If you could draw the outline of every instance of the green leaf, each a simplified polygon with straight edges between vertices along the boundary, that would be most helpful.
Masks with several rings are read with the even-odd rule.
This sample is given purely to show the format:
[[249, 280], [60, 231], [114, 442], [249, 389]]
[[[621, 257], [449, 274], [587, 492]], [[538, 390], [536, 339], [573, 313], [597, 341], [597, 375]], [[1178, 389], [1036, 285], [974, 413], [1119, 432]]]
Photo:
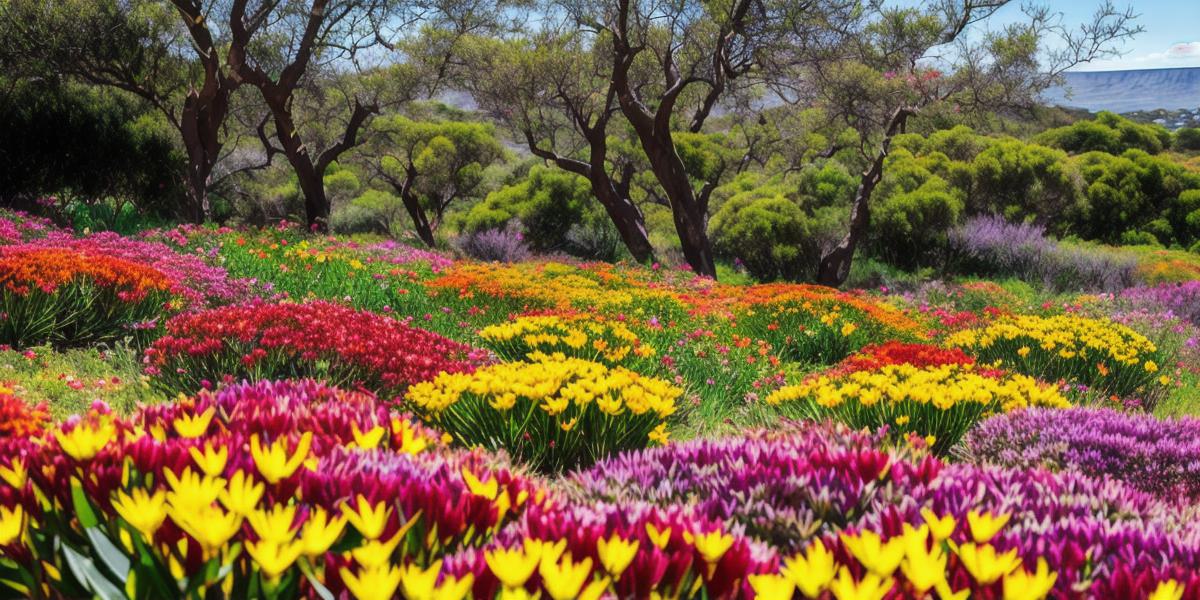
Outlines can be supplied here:
[[91, 559], [84, 556], [69, 546], [64, 544], [62, 548], [64, 556], [70, 569], [79, 580], [92, 592], [102, 600], [120, 600], [126, 597], [119, 588], [106, 578], [102, 572], [98, 569]]
[[84, 530], [98, 556], [105, 566], [114, 574], [120, 576], [127, 576], [130, 570], [131, 564], [128, 557], [108, 539], [104, 532], [97, 527], [92, 527]]
[[95, 527], [99, 524], [99, 520], [80, 483], [76, 480], [72, 482], [72, 497], [74, 508], [81, 525], [86, 529]]

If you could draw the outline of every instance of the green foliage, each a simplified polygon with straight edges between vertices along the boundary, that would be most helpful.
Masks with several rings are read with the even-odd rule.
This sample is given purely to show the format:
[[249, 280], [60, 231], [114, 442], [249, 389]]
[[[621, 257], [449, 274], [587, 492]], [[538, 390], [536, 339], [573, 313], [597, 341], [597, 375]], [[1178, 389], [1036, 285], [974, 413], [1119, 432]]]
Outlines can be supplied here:
[[1054, 146], [1075, 154], [1097, 151], [1112, 154], [1119, 154], [1131, 149], [1137, 149], [1152, 154], [1156, 154], [1171, 146], [1171, 133], [1162, 126], [1139, 124], [1110, 112], [1101, 112], [1092, 120], [1080, 120], [1070, 125], [1046, 131], [1034, 138], [1035, 143]]
[[977, 155], [971, 163], [972, 186], [967, 200], [970, 212], [999, 214], [1011, 221], [1021, 221], [1041, 216], [1050, 221], [1075, 202], [1078, 192], [1067, 154], [1062, 151], [1034, 144], [1028, 144], [1012, 138], [1005, 138], [995, 142]]
[[[796, 178], [777, 177], [769, 178], [757, 173], [743, 173], [714, 192], [714, 200], [719, 206], [708, 225], [715, 252], [720, 256], [743, 264], [749, 274], [760, 280], [802, 279], [812, 275], [820, 255], [820, 242], [830, 237], [831, 232], [837, 230], [837, 214], [843, 211], [822, 204], [841, 194], [844, 171], [835, 168], [811, 170], [807, 175]], [[801, 190], [812, 190], [824, 197], [805, 196]]]
[[558, 170], [535, 165], [524, 179], [493, 192], [464, 215], [462, 229], [464, 233], [475, 233], [490, 229], [500, 229], [513, 219], [519, 220], [524, 228], [525, 240], [534, 251], [543, 252], [561, 251], [570, 252], [574, 249], [567, 236], [573, 226], [613, 227], [592, 196], [590, 184], [585, 178]]
[[872, 209], [872, 240], [876, 255], [893, 264], [907, 268], [911, 268], [924, 264], [945, 247], [946, 233], [958, 220], [964, 208], [961, 192], [953, 189], [950, 184], [926, 167], [930, 160], [915, 158], [906, 151], [899, 151], [890, 156], [885, 176], [876, 191], [877, 196]]
[[1200, 151], [1200, 128], [1181, 128], [1175, 132], [1172, 146], [1175, 150], [1183, 152], [1193, 152]]
[[3, 130], [0, 143], [0, 200], [8, 204], [28, 202], [40, 196], [58, 195], [76, 202], [91, 203], [117, 199], [134, 202], [139, 212], [162, 216], [174, 215], [181, 194], [179, 182], [184, 162], [164, 124], [145, 112], [145, 108], [124, 94], [71, 85], [38, 85], [0, 81], [9, 88], [0, 99], [0, 120]]
[[47, 346], [38, 346], [22, 352], [12, 350], [0, 351], [0, 377], [15, 394], [32, 404], [47, 403], [52, 417], [65, 418], [73, 414], [83, 414], [96, 398], [103, 400], [118, 413], [128, 413], [138, 403], [150, 403], [163, 399], [148, 384], [142, 374], [139, 352], [122, 345], [116, 345], [110, 348], [90, 348], [56, 351]]

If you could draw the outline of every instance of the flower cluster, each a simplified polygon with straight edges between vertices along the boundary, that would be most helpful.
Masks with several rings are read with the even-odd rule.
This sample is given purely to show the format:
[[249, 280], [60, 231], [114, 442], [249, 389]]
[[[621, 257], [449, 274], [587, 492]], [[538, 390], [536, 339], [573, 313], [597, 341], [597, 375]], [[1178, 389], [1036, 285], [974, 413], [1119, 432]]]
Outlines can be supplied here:
[[925, 436], [935, 452], [943, 453], [953, 447], [972, 425], [991, 414], [1034, 406], [1065, 407], [1070, 405], [1055, 388], [1043, 384], [1028, 376], [976, 370], [973, 366], [952, 363], [938, 366], [917, 367], [909, 364], [887, 365], [877, 369], [832, 376], [821, 375], [794, 386], [783, 387], [767, 397], [767, 403], [780, 406], [788, 413], [818, 420], [832, 417], [855, 428], [868, 427], [874, 429], [886, 426], [904, 434]]
[[396, 319], [321, 300], [298, 304], [254, 302], [179, 315], [167, 323], [166, 334], [146, 350], [147, 370], [161, 386], [177, 391], [201, 388], [215, 381], [244, 379], [260, 380], [287, 377], [321, 377], [338, 386], [360, 385], [387, 395], [398, 395], [413, 383], [428, 380], [443, 372], [457, 373], [471, 371], [483, 358], [479, 352], [430, 332], [405, 325]]
[[906, 364], [919, 368], [950, 365], [973, 365], [975, 359], [956, 348], [944, 348], [928, 344], [914, 343], [905, 343], [893, 340], [882, 344], [873, 344], [866, 346], [840, 363], [835, 368], [825, 372], [826, 376], [843, 375], [860, 371], [876, 370], [885, 366]]
[[0, 244], [17, 244], [42, 239], [68, 239], [72, 236], [68, 231], [58, 228], [50, 220], [30, 215], [21, 211], [2, 209], [0, 213]]
[[966, 436], [962, 448], [962, 457], [970, 462], [1002, 465], [1023, 468], [1039, 466], [1055, 470], [1070, 469], [1100, 478], [1109, 477], [1165, 499], [1200, 500], [1200, 443], [1195, 434], [1200, 426], [1200, 419], [1160, 419], [1149, 415], [1125, 413], [1109, 409], [1075, 408], [1067, 410], [1032, 409], [994, 417], [983, 422]]
[[548, 355], [535, 353], [526, 361], [502, 363], [478, 369], [472, 373], [443, 373], [433, 380], [411, 386], [405, 398], [407, 406], [463, 444], [503, 450], [539, 471], [559, 471], [590, 463], [612, 452], [645, 447], [651, 441], [666, 442], [666, 418], [673, 414], [682, 389], [660, 379], [643, 376], [622, 367], [609, 368], [603, 364], [558, 354]]
[[947, 344], [963, 348], [982, 361], [1051, 381], [1060, 380], [1082, 385], [1104, 394], [1122, 398], [1137, 395], [1145, 398], [1156, 394], [1155, 385], [1160, 388], [1169, 382], [1169, 377], [1158, 372], [1163, 360], [1155, 344], [1130, 328], [1107, 320], [1068, 315], [1045, 317], [1030, 315], [1017, 315], [1002, 318], [984, 327], [955, 332], [946, 339]]
[[66, 597], [123, 594], [133, 597], [174, 597], [183, 589], [232, 597], [309, 597], [347, 594], [374, 599], [379, 579], [395, 570], [437, 570], [440, 556], [487, 542], [495, 531], [543, 492], [502, 468], [487, 467], [484, 457], [430, 452], [439, 444], [439, 435], [387, 410], [371, 396], [338, 390], [311, 381], [239, 385], [141, 411], [126, 421], [100, 410], [55, 428], [44, 439], [9, 445], [0, 466], [0, 554], [20, 569], [24, 594], [49, 588]]
[[13, 395], [12, 390], [7, 388], [0, 388], [0, 438], [11, 438], [36, 437], [40, 434], [49, 420], [49, 410], [46, 404], [32, 405]]
[[883, 442], [881, 435], [852, 431], [842, 425], [813, 425], [750, 433], [743, 437], [691, 441], [614, 456], [572, 476], [569, 483], [585, 498], [623, 506], [650, 503], [664, 508], [686, 507], [698, 516], [744, 532], [782, 550], [795, 550], [813, 538], [855, 521], [878, 487], [892, 480], [904, 485], [909, 472], [890, 469], [894, 457], [878, 448]]
[[154, 328], [157, 319], [162, 316], [172, 298], [172, 281], [160, 271], [143, 264], [105, 255], [66, 248], [19, 245], [0, 247], [0, 341], [16, 348], [45, 343], [76, 346], [120, 340]]
[[1200, 326], [1200, 281], [1194, 280], [1181, 283], [1167, 283], [1150, 287], [1139, 287], [1126, 289], [1119, 295], [1119, 299], [1135, 308], [1147, 309], [1164, 312], [1168, 311], [1195, 324]]
[[613, 366], [653, 356], [655, 352], [653, 347], [643, 343], [631, 329], [619, 321], [609, 321], [583, 316], [537, 315], [520, 317], [510, 322], [491, 325], [480, 330], [479, 336], [504, 359], [521, 360], [536, 352], [547, 353], [561, 353], [568, 356], [598, 361]]

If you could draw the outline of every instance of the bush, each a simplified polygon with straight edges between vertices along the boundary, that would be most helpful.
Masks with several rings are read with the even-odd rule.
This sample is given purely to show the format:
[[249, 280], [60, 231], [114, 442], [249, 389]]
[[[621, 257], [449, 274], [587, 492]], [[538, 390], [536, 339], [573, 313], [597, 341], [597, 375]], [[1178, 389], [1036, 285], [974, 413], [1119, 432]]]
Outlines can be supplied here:
[[1180, 499], [1193, 503], [1200, 499], [1200, 447], [1195, 436], [1200, 421], [1190, 418], [1175, 420], [1105, 409], [1078, 408], [1067, 410], [1028, 410], [994, 417], [984, 422], [966, 436], [960, 457], [972, 463], [998, 465], [1022, 469], [1038, 467], [1059, 471], [1067, 469], [1097, 478], [1114, 479], [1168, 501]]
[[1001, 318], [984, 327], [959, 331], [948, 337], [946, 343], [963, 349], [985, 364], [998, 362], [1008, 369], [1050, 381], [1065, 381], [1082, 387], [1085, 392], [1097, 394], [1103, 399], [1113, 397], [1129, 401], [1136, 399], [1148, 409], [1152, 409], [1154, 401], [1163, 394], [1170, 377], [1159, 373], [1164, 357], [1150, 340], [1128, 327], [1108, 320], [1066, 315], [1043, 317], [1031, 315], [1015, 315]]
[[1185, 152], [1191, 152], [1200, 151], [1200, 128], [1185, 128], [1176, 129], [1172, 146], [1175, 150]]
[[16, 348], [47, 344], [63, 347], [109, 343], [130, 339], [139, 344], [152, 338], [158, 319], [168, 311], [173, 298], [173, 282], [159, 270], [134, 262], [101, 254], [63, 248], [20, 245], [0, 249], [0, 311], [4, 312], [0, 325], [0, 342]]
[[526, 244], [524, 235], [521, 230], [521, 226], [518, 221], [512, 220], [502, 229], [489, 229], [465, 235], [459, 238], [457, 245], [462, 252], [474, 259], [491, 262], [514, 263], [528, 260], [532, 254]]
[[1045, 131], [1034, 138], [1036, 143], [1055, 146], [1075, 154], [1097, 151], [1117, 155], [1131, 149], [1141, 150], [1150, 154], [1157, 154], [1171, 145], [1171, 133], [1163, 126], [1139, 124], [1110, 112], [1099, 112], [1093, 120], [1080, 120], [1070, 125]]
[[585, 178], [546, 167], [534, 166], [524, 180], [491, 193], [483, 201], [471, 208], [463, 219], [462, 232], [467, 235], [502, 229], [515, 219], [522, 224], [526, 244], [535, 252], [569, 251], [568, 234], [573, 226], [580, 225], [591, 227], [613, 227], [592, 196], [591, 186]]
[[836, 368], [831, 375], [812, 375], [802, 384], [784, 387], [770, 394], [766, 400], [768, 404], [780, 407], [784, 414], [820, 421], [832, 418], [852, 428], [887, 429], [902, 439], [911, 434], [926, 438], [935, 453], [943, 454], [956, 445], [968, 430], [985, 416], [1032, 406], [1065, 407], [1070, 406], [1056, 389], [1023, 375], [1013, 375], [958, 363], [924, 366], [893, 362], [874, 369], [841, 371]]
[[340, 386], [361, 386], [388, 396], [400, 395], [411, 384], [430, 379], [444, 371], [453, 373], [471, 371], [482, 356], [466, 346], [383, 315], [358, 310], [325, 301], [313, 301], [300, 304], [255, 302], [180, 315], [167, 322], [166, 333], [146, 350], [147, 373], [153, 376], [153, 383], [170, 392], [186, 392], [226, 381], [316, 377]]
[[682, 390], [662, 380], [643, 376], [621, 367], [609, 368], [599, 363], [564, 356], [535, 353], [526, 361], [506, 363], [481, 368], [473, 373], [443, 373], [431, 381], [412, 386], [404, 401], [427, 422], [434, 424], [462, 444], [496, 450], [503, 449], [520, 462], [542, 472], [559, 472], [590, 464], [612, 453], [646, 447], [650, 442], [666, 443], [666, 418], [673, 414]]

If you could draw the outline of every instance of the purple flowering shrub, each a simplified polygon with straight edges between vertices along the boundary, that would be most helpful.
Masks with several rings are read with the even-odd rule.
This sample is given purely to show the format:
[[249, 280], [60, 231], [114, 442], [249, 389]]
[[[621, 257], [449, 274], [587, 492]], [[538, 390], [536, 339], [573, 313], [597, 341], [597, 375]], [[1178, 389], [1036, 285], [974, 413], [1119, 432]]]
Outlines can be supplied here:
[[532, 254], [521, 233], [519, 224], [515, 220], [511, 222], [502, 229], [490, 229], [463, 236], [457, 241], [457, 245], [461, 251], [472, 258], [483, 261], [494, 261], [506, 263], [520, 262], [531, 258]]
[[1031, 283], [1039, 284], [1052, 291], [1085, 290], [1114, 292], [1133, 286], [1136, 281], [1136, 259], [1098, 248], [1065, 246], [1046, 236], [1044, 226], [1023, 223], [1009, 223], [999, 216], [976, 216], [949, 233], [950, 246], [959, 270], [973, 274], [1016, 277]]
[[1021, 468], [1042, 467], [1057, 471], [1074, 470], [1094, 477], [1115, 479], [1147, 493], [1166, 499], [1182, 498], [1193, 502], [1200, 499], [1200, 418], [1161, 419], [1150, 415], [1095, 408], [1075, 408], [1066, 410], [1031, 409], [994, 417], [980, 424], [965, 438], [960, 455], [969, 462]]
[[1182, 283], [1167, 283], [1155, 286], [1130, 288], [1125, 290], [1120, 294], [1119, 299], [1137, 309], [1143, 309], [1158, 312], [1169, 312], [1196, 325], [1200, 325], [1200, 281], [1193, 280]]

